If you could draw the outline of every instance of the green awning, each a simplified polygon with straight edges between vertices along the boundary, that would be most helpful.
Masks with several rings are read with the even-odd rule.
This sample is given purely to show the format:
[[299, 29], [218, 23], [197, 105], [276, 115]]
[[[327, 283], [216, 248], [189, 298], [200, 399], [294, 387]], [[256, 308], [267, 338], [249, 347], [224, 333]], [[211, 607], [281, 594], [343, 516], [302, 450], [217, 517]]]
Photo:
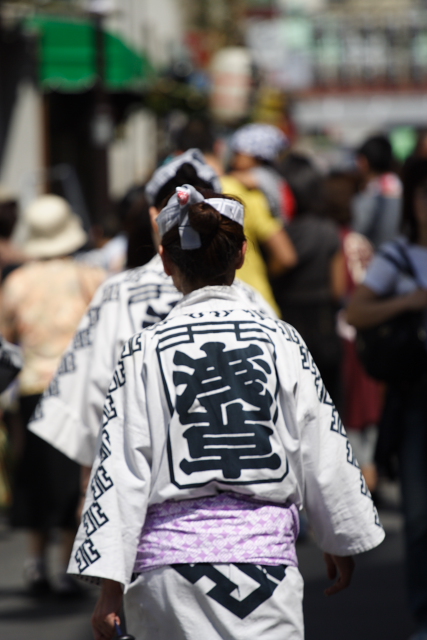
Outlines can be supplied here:
[[[37, 32], [39, 39], [39, 78], [43, 88], [73, 92], [87, 89], [94, 85], [96, 78], [95, 28], [91, 20], [61, 19], [43, 16], [36, 16], [25, 21], [26, 28]], [[117, 36], [105, 31], [105, 48], [106, 62], [105, 79], [107, 87], [114, 91], [137, 89], [152, 75], [152, 68], [147, 59], [131, 48]]]

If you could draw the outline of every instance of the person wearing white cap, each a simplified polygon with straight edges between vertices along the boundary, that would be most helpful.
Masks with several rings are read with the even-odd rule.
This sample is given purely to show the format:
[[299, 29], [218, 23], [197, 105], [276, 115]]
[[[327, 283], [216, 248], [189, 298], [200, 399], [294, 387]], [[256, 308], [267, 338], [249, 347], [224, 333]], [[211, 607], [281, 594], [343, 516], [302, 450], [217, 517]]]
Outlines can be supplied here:
[[[286, 146], [286, 138], [280, 130], [273, 126], [260, 124], [251, 124], [241, 128], [231, 137], [230, 145], [233, 155], [231, 162], [232, 170], [228, 175], [222, 176], [221, 181], [223, 192], [239, 197], [244, 203], [246, 208], [245, 233], [248, 239], [248, 253], [244, 264], [237, 276], [257, 289], [280, 316], [280, 309], [275, 299], [270, 282], [269, 277], [281, 274], [295, 267], [297, 263], [297, 254], [284, 226], [285, 220], [280, 211], [281, 193], [276, 178], [281, 182], [281, 178], [277, 174], [267, 160], [276, 155], [278, 151]], [[268, 187], [263, 191], [266, 182]]]
[[157, 218], [161, 256], [166, 272], [184, 295], [165, 320], [132, 336], [126, 343], [111, 382], [104, 409], [104, 419], [82, 517], [68, 572], [103, 584], [92, 619], [95, 640], [111, 640], [119, 624], [123, 595], [128, 631], [138, 640], [199, 640], [303, 639], [302, 578], [299, 572], [295, 546], [298, 529], [298, 511], [304, 504], [319, 545], [324, 552], [329, 576], [337, 581], [325, 591], [330, 596], [349, 586], [354, 565], [353, 556], [380, 544], [385, 535], [369, 493], [361, 483], [361, 475], [336, 411], [310, 355], [298, 333], [291, 326], [249, 307], [233, 285], [235, 273], [245, 259], [244, 207], [237, 199], [187, 184], [178, 187]]
[[[63, 198], [55, 195], [44, 195], [32, 202], [25, 213], [25, 222], [29, 233], [24, 245], [25, 254], [33, 259], [15, 270], [7, 277], [3, 286], [0, 313], [0, 331], [7, 339], [21, 345], [25, 363], [19, 377], [19, 399], [21, 419], [25, 428], [43, 392], [47, 389], [53, 394], [55, 385], [52, 380], [65, 350], [94, 293], [106, 276], [104, 270], [77, 263], [71, 255], [86, 243], [87, 237], [77, 216]], [[23, 454], [16, 473], [11, 519], [12, 525], [30, 529], [29, 548], [30, 556], [25, 566], [25, 574], [31, 593], [41, 596], [50, 590], [46, 565], [46, 555], [49, 530], [56, 526], [64, 530], [63, 563], [67, 562], [76, 525], [75, 513], [79, 498], [79, 471], [78, 466], [31, 432], [26, 432]], [[56, 585], [62, 593], [68, 592], [72, 586], [65, 570]], [[71, 360], [67, 365], [67, 370], [72, 370]]]
[[271, 212], [279, 219], [289, 222], [293, 217], [295, 206], [293, 195], [291, 190], [284, 179], [275, 168], [275, 164], [289, 146], [288, 138], [279, 128], [272, 125], [260, 123], [252, 123], [239, 128], [232, 136], [230, 140], [230, 148], [233, 153], [232, 164], [233, 174], [249, 188], [259, 188], [267, 198]]

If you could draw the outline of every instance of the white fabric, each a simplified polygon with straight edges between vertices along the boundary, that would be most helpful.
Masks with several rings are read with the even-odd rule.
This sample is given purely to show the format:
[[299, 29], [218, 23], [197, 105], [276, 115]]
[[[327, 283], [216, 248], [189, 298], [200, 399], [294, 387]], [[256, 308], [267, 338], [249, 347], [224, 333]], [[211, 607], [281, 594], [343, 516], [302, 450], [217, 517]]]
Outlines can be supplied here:
[[110, 240], [101, 248], [79, 253], [75, 257], [76, 260], [90, 265], [100, 267], [104, 269], [111, 275], [123, 271], [125, 265], [128, 246], [128, 238], [123, 234], [119, 234]]
[[[105, 398], [114, 370], [125, 343], [134, 333], [165, 318], [171, 309], [183, 296], [174, 286], [171, 278], [165, 275], [160, 257], [156, 255], [147, 265], [118, 274], [107, 280], [98, 290], [93, 299], [86, 315], [83, 319], [51, 385], [44, 395], [36, 410], [29, 428], [73, 460], [86, 466], [91, 466], [95, 455], [96, 440], [100, 429]], [[275, 313], [261, 295], [248, 285], [237, 280], [234, 286], [247, 306], [262, 310], [275, 317]]]
[[[263, 571], [266, 581], [261, 587], [258, 581], [243, 572], [237, 565], [210, 565], [207, 572], [210, 576], [202, 576], [194, 585], [170, 566], [141, 575], [131, 586], [125, 596], [124, 602], [127, 630], [138, 640], [199, 640], [203, 637], [207, 640], [304, 640], [304, 630], [302, 606], [303, 580], [297, 568], [287, 567], [284, 577], [277, 578]], [[266, 596], [263, 592], [268, 586], [273, 593], [263, 601]], [[232, 582], [236, 588], [227, 595], [227, 587], [232, 588], [228, 581]], [[254, 566], [255, 575], [263, 570]], [[252, 610], [257, 601], [262, 602]], [[223, 575], [224, 585], [220, 582]]]
[[190, 223], [188, 215], [188, 208], [192, 205], [204, 201], [204, 196], [191, 185], [186, 184], [176, 188], [175, 194], [170, 198], [167, 204], [160, 213], [157, 219], [160, 237], [163, 238], [164, 235], [175, 226], [179, 226], [179, 230], [181, 246], [184, 250], [189, 250], [196, 249], [201, 247], [201, 239], [199, 233], [193, 229]]
[[145, 187], [145, 195], [150, 205], [154, 204], [159, 191], [174, 177], [181, 166], [186, 163], [191, 164], [199, 178], [204, 181], [212, 184], [212, 189], [218, 193], [222, 192], [221, 184], [218, 176], [216, 172], [206, 161], [202, 153], [199, 149], [193, 148], [179, 155], [157, 168], [153, 175]]
[[130, 582], [140, 535], [148, 506], [168, 500], [181, 500], [213, 495], [225, 490], [253, 496], [260, 500], [305, 507], [317, 541], [322, 550], [339, 555], [350, 555], [371, 549], [382, 541], [384, 534], [378, 516], [341, 422], [305, 344], [295, 330], [285, 323], [248, 308], [232, 287], [204, 287], [183, 298], [164, 321], [134, 336], [125, 346], [106, 399], [102, 434], [86, 498], [83, 519], [74, 546], [69, 571], [83, 576], [112, 579], [127, 586]]
[[176, 192], [170, 199], [157, 218], [157, 222], [161, 239], [170, 230], [175, 226], [179, 226], [180, 241], [182, 249], [187, 250], [199, 249], [202, 245], [200, 235], [196, 230], [192, 228], [189, 217], [189, 206], [203, 202], [209, 204], [220, 213], [243, 227], [244, 223], [244, 207], [241, 202], [227, 198], [212, 198], [204, 199], [203, 195], [194, 187], [188, 183], [176, 188]]

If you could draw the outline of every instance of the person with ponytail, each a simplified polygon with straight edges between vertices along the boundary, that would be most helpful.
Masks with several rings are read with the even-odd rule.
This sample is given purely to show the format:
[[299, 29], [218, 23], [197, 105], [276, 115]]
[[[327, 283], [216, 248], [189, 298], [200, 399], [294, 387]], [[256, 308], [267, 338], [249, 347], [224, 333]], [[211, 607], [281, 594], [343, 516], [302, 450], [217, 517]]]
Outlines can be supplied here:
[[328, 575], [335, 582], [325, 592], [331, 596], [349, 585], [354, 565], [352, 555], [374, 548], [385, 537], [378, 515], [361, 476], [338, 415], [311, 356], [298, 333], [291, 326], [260, 311], [240, 295], [233, 278], [245, 259], [244, 208], [240, 200], [185, 183], [167, 200], [157, 218], [161, 258], [166, 272], [184, 295], [164, 320], [136, 334], [126, 343], [106, 397], [101, 432], [80, 526], [68, 572], [103, 585], [92, 619], [95, 640], [112, 639], [124, 605], [127, 629], [137, 640], [195, 640], [200, 638], [236, 640], [303, 640], [304, 634], [302, 607], [303, 581], [299, 572], [295, 544], [298, 533], [298, 510], [305, 506], [314, 533], [325, 556]]
[[[145, 195], [148, 205], [153, 238], [133, 237], [131, 243], [143, 253], [147, 244], [155, 246], [156, 254], [147, 264], [127, 270], [108, 278], [97, 291], [64, 356], [55, 376], [56, 386], [43, 395], [29, 425], [29, 430], [84, 467], [82, 488], [86, 489], [87, 480], [95, 455], [99, 432], [102, 422], [104, 401], [115, 368], [127, 340], [137, 331], [164, 319], [182, 297], [182, 293], [174, 286], [172, 279], [165, 274], [160, 257], [157, 252], [160, 241], [157, 224], [157, 218], [162, 208], [179, 185], [188, 184], [202, 189], [221, 190], [221, 183], [216, 173], [206, 162], [202, 153], [197, 149], [191, 149], [159, 167], [145, 186]], [[274, 311], [259, 292], [236, 278], [235, 282], [236, 290], [248, 304], [274, 316]]]

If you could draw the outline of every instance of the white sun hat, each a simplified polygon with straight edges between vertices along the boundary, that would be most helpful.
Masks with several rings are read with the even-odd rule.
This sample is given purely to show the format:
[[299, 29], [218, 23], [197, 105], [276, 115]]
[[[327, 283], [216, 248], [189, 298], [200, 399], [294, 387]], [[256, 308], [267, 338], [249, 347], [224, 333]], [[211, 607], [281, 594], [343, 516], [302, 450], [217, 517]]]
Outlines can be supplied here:
[[73, 253], [87, 242], [87, 235], [83, 228], [79, 217], [74, 213], [66, 200], [56, 195], [43, 195], [34, 200], [26, 210], [24, 219], [28, 232], [28, 237], [24, 244], [23, 249], [28, 256], [34, 258], [50, 258], [63, 256]]

